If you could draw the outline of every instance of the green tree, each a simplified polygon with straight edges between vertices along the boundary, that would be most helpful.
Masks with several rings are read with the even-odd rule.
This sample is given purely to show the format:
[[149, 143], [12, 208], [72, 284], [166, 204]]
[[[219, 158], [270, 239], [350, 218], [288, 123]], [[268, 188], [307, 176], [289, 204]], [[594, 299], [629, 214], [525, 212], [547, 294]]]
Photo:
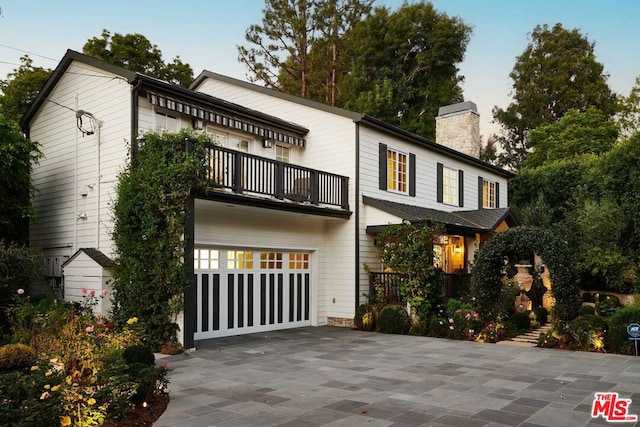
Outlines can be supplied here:
[[520, 169], [529, 151], [527, 138], [529, 131], [541, 126], [551, 124], [561, 119], [566, 112], [572, 109], [583, 112], [592, 106], [599, 110], [608, 118], [614, 115], [617, 105], [616, 98], [607, 84], [608, 75], [603, 72], [603, 65], [597, 61], [594, 52], [594, 43], [590, 42], [577, 29], [567, 30], [557, 23], [552, 29], [546, 25], [536, 26], [530, 36], [530, 42], [522, 54], [518, 57], [510, 76], [513, 81], [512, 102], [505, 110], [495, 106], [493, 112], [495, 121], [503, 126], [500, 141], [504, 152], [499, 159], [501, 164], [513, 169]]
[[108, 30], [103, 29], [101, 36], [89, 39], [83, 47], [83, 53], [87, 55], [108, 63], [120, 66], [129, 70], [142, 73], [186, 87], [193, 81], [193, 70], [177, 56], [169, 63], [165, 63], [160, 50], [156, 45], [151, 43], [145, 36], [135, 33], [122, 35], [118, 33], [111, 34]]
[[640, 132], [640, 76], [636, 76], [635, 84], [627, 97], [621, 95], [618, 97], [619, 105], [619, 111], [617, 117], [617, 121], [620, 127], [620, 134], [624, 137], [629, 137], [638, 132]]
[[377, 8], [349, 32], [349, 42], [344, 52], [351, 62], [348, 72], [339, 82], [339, 106], [368, 114], [417, 134], [430, 138], [435, 138], [435, 118], [439, 107], [463, 100], [460, 84], [464, 78], [458, 75], [458, 65], [463, 59], [472, 29], [460, 19], [436, 11], [431, 3], [422, 3], [405, 4], [392, 14], [386, 7]]
[[556, 122], [536, 128], [530, 131], [527, 144], [532, 151], [527, 156], [524, 162], [524, 167], [536, 167], [548, 162], [577, 156], [585, 154], [601, 154], [610, 150], [616, 142], [618, 135], [618, 126], [611, 118], [590, 106], [586, 111], [568, 110], [561, 119]]
[[51, 70], [33, 66], [33, 60], [27, 55], [20, 57], [21, 65], [8, 74], [6, 80], [0, 80], [0, 90], [2, 93], [0, 96], [0, 112], [7, 119], [18, 122], [26, 112], [33, 101], [51, 74]]
[[31, 204], [31, 198], [35, 190], [31, 182], [30, 177], [33, 165], [37, 163], [41, 155], [37, 143], [25, 138], [15, 122], [9, 120], [0, 113], [0, 241], [4, 240], [7, 244], [13, 242], [24, 244], [28, 243], [28, 226], [30, 219], [36, 218], [35, 211]]

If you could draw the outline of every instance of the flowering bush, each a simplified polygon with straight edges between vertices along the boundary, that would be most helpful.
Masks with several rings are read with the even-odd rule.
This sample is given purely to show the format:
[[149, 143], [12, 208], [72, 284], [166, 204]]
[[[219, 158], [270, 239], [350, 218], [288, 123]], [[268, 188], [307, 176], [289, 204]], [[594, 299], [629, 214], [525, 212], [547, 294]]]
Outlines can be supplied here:
[[101, 425], [108, 419], [116, 420], [125, 417], [130, 407], [138, 402], [132, 399], [136, 395], [139, 401], [165, 393], [167, 368], [153, 365], [131, 368], [124, 356], [127, 349], [143, 344], [138, 328], [138, 319], [132, 318], [123, 328], [93, 313], [93, 308], [101, 298], [108, 294], [83, 289], [84, 300], [78, 305], [53, 302], [41, 313], [28, 302], [16, 312], [29, 316], [17, 316], [14, 325], [14, 337], [23, 340], [29, 337], [27, 344], [35, 350], [39, 360], [31, 367], [11, 371], [0, 375], [0, 418], [9, 425], [50, 426], [53, 420], [59, 420], [60, 425], [88, 426]]
[[459, 309], [453, 313], [453, 316], [448, 319], [449, 323], [449, 337], [459, 339], [467, 339], [474, 340], [476, 335], [481, 331], [483, 324], [480, 320], [479, 314], [475, 311], [471, 309]]

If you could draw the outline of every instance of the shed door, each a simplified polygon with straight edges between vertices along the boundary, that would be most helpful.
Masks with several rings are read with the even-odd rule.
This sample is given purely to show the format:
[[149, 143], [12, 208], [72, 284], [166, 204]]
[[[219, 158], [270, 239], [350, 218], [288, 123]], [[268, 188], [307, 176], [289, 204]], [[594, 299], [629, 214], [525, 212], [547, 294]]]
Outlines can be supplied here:
[[306, 326], [310, 325], [311, 283], [310, 254], [306, 252], [284, 251], [269, 251], [257, 249], [214, 248], [198, 247], [195, 251], [194, 258], [197, 289], [197, 322], [195, 340]]

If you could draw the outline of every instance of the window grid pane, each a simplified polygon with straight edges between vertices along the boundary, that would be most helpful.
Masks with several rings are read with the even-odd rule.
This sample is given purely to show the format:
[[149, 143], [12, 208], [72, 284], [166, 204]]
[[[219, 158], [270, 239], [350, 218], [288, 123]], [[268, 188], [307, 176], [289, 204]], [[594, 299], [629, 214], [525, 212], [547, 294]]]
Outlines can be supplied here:
[[407, 162], [408, 156], [404, 153], [399, 152], [392, 149], [387, 149], [387, 190], [399, 191], [406, 194], [407, 190], [408, 165]]
[[483, 208], [496, 208], [496, 186], [495, 182], [492, 182], [484, 180], [483, 183]]
[[220, 269], [219, 256], [219, 250], [213, 250], [200, 248], [196, 248], [194, 251], [194, 269]]
[[303, 253], [289, 253], [289, 269], [309, 269], [309, 254]]
[[456, 170], [444, 167], [443, 170], [443, 202], [447, 204], [456, 205], [458, 204], [458, 171]]

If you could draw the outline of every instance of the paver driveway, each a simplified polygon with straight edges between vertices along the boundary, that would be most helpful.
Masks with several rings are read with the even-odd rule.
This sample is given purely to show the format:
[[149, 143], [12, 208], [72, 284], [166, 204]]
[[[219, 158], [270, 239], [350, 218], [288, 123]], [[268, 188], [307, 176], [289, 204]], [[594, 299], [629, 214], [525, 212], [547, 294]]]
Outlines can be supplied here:
[[378, 334], [331, 327], [296, 329], [197, 342], [198, 349], [188, 357], [180, 355], [164, 359], [173, 370], [170, 375], [171, 402], [156, 426], [416, 426], [535, 426], [634, 425], [634, 423], [608, 423], [603, 418], [591, 419], [591, 408], [595, 392], [614, 391], [633, 402], [628, 413], [640, 415], [640, 357], [533, 348], [525, 348], [421, 337]]

